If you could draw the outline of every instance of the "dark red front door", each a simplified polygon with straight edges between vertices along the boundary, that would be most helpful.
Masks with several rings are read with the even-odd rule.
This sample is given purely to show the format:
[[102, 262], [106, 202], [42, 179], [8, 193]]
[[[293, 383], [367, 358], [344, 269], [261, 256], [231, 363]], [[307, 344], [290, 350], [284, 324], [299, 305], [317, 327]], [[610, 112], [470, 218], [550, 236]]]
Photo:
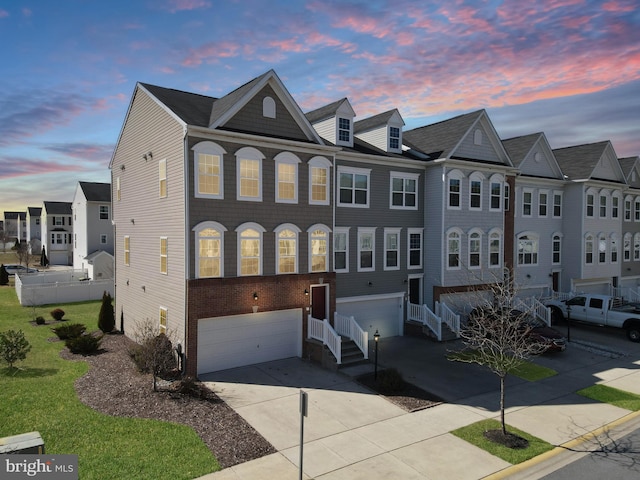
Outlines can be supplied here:
[[329, 317], [326, 315], [326, 288], [323, 284], [323, 286], [311, 287], [312, 297], [312, 307], [311, 305], [312, 313], [312, 317], [321, 320]]

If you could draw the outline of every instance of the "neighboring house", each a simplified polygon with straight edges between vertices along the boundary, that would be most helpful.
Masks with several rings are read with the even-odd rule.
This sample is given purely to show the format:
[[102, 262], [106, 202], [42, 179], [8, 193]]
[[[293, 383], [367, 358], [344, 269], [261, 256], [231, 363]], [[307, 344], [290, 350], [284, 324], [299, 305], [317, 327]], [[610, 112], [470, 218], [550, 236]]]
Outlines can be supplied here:
[[461, 311], [468, 306], [467, 292], [504, 279], [504, 267], [511, 265], [512, 236], [504, 234], [509, 224], [505, 219], [505, 193], [509, 176], [515, 175], [516, 171], [486, 112], [479, 110], [434, 124], [403, 132], [404, 144], [427, 155], [424, 187], [425, 193], [425, 207], [424, 270], [425, 270], [424, 301], [431, 308], [437, 300], [447, 299]]
[[14, 242], [20, 238], [21, 226], [21, 215], [24, 215], [24, 212], [6, 211], [4, 213], [4, 231], [8, 242]]
[[521, 296], [543, 295], [548, 294], [550, 290], [563, 291], [561, 281], [563, 253], [563, 213], [564, 177], [544, 133], [535, 133], [529, 135], [503, 140], [503, 144], [519, 174], [515, 180], [514, 207], [514, 247], [515, 283]]
[[116, 315], [123, 318], [125, 333], [132, 334], [142, 321], [150, 320], [183, 342], [187, 372], [193, 374], [304, 354], [308, 314], [321, 308], [328, 319], [335, 310], [335, 277], [330, 253], [333, 216], [331, 184], [336, 147], [325, 145], [275, 73], [270, 71], [219, 99], [140, 83], [136, 85], [110, 165], [112, 176], [113, 218], [115, 222]]
[[[621, 255], [623, 247], [622, 225], [623, 205], [623, 194], [627, 187], [623, 172], [613, 147], [609, 141], [601, 142], [556, 149], [553, 152], [562, 171], [567, 177], [563, 199], [565, 214], [563, 218], [563, 231], [562, 290], [592, 293], [609, 293], [611, 289], [619, 286], [621, 266]], [[637, 205], [637, 214], [640, 219], [640, 201]]]
[[49, 265], [73, 265], [73, 232], [72, 211], [70, 202], [57, 202], [45, 201], [43, 204], [41, 220], [42, 236], [42, 240]]
[[398, 111], [394, 109], [354, 123], [355, 113], [346, 98], [307, 113], [307, 117], [325, 141], [343, 147], [336, 154], [336, 185], [335, 222], [333, 230], [333, 254], [336, 277], [337, 313], [353, 317], [372, 339], [375, 331], [384, 336], [395, 336], [403, 334], [405, 300], [408, 294], [416, 304], [421, 302], [424, 272], [422, 259], [424, 226], [424, 157], [402, 152], [402, 128], [404, 123]]
[[28, 241], [27, 232], [27, 222], [26, 220], [27, 216], [26, 212], [19, 212], [18, 217], [18, 233], [17, 237], [19, 238], [20, 243], [26, 242]]
[[623, 203], [621, 206], [622, 228], [621, 264], [620, 293], [636, 301], [640, 300], [637, 294], [640, 286], [640, 157], [636, 156], [618, 159], [629, 188], [625, 191]]
[[73, 262], [74, 270], [86, 271], [89, 279], [113, 278], [114, 269], [113, 265], [114, 239], [111, 211], [111, 185], [107, 183], [85, 182], [78, 182], [72, 203], [73, 223]]
[[41, 254], [42, 244], [41, 214], [43, 208], [39, 207], [28, 207], [26, 220], [27, 226], [27, 240], [29, 243], [29, 252], [33, 255]]

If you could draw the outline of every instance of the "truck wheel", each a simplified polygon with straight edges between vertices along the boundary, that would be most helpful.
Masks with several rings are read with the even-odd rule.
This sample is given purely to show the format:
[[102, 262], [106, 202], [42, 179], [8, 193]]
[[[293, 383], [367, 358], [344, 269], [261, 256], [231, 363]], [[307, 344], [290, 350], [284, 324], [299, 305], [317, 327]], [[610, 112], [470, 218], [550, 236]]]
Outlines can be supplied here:
[[557, 308], [552, 308], [551, 313], [551, 321], [552, 325], [557, 325], [565, 321], [565, 318], [562, 312]]
[[637, 343], [640, 342], [640, 324], [634, 324], [627, 328], [627, 335], [628, 339], [632, 341]]

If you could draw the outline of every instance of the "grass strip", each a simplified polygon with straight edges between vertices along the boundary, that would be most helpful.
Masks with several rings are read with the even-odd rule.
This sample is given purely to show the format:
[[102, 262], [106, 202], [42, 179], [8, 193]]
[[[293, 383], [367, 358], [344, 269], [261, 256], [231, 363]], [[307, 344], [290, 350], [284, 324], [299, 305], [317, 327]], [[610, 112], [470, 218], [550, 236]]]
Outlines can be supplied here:
[[601, 384], [597, 384], [578, 391], [578, 394], [591, 399], [601, 402], [611, 404], [618, 407], [633, 411], [640, 411], [640, 395], [618, 389]]
[[513, 427], [507, 425], [507, 431], [517, 435], [528, 440], [529, 444], [527, 448], [519, 449], [513, 449], [494, 442], [488, 439], [483, 435], [485, 431], [497, 429], [501, 429], [501, 425], [499, 421], [492, 419], [487, 419], [467, 426], [462, 427], [451, 432], [454, 435], [483, 450], [512, 464], [518, 464], [537, 456], [554, 448], [554, 446], [547, 442]]

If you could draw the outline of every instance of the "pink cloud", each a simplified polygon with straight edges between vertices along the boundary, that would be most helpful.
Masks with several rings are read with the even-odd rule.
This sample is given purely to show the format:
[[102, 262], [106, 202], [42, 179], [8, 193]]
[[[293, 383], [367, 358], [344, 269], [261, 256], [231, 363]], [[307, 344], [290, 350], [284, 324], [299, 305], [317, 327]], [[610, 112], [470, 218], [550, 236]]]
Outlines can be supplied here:
[[0, 9], [0, 18], [4, 18], [9, 17], [9, 12], [5, 11], [7, 10]]
[[170, 0], [166, 3], [165, 7], [169, 12], [174, 13], [181, 11], [187, 11], [199, 9], [205, 9], [211, 7], [211, 2], [207, 0]]
[[200, 65], [203, 63], [214, 63], [219, 60], [225, 58], [229, 58], [237, 56], [241, 48], [240, 44], [224, 41], [223, 42], [209, 43], [196, 48], [191, 49], [186, 57], [182, 60], [181, 65], [191, 67]]
[[0, 179], [5, 179], [31, 175], [38, 175], [63, 172], [72, 172], [81, 170], [77, 165], [60, 163], [48, 160], [47, 161], [30, 159], [19, 157], [0, 157]]
[[613, 1], [608, 1], [603, 4], [601, 8], [608, 12], [615, 12], [613, 13], [622, 12], [624, 13], [636, 11], [637, 6], [634, 1], [630, 2], [619, 1], [611, 0]]

